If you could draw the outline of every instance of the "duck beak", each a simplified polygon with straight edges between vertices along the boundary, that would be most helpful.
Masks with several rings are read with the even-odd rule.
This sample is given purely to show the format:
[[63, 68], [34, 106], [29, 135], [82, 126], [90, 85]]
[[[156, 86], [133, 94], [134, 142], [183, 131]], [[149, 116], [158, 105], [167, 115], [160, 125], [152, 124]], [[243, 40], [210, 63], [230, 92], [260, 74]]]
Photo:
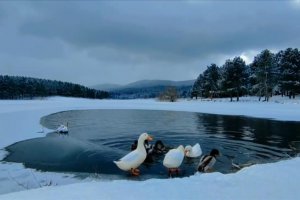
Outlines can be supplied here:
[[186, 156], [189, 151], [190, 150], [184, 150], [184, 155]]
[[153, 139], [154, 138], [149, 135], [147, 138], [148, 141], [152, 141]]

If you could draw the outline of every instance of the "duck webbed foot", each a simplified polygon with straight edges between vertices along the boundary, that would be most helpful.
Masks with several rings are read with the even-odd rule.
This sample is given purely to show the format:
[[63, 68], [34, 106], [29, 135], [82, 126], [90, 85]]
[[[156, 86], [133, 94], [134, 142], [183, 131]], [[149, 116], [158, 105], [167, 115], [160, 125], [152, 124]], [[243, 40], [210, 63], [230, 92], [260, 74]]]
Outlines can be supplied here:
[[178, 168], [169, 168], [168, 173], [171, 178], [173, 174], [176, 174], [178, 177], [180, 169]]
[[136, 168], [134, 170], [132, 167], [131, 172], [131, 174], [134, 176], [139, 176], [140, 174], [140, 170]]

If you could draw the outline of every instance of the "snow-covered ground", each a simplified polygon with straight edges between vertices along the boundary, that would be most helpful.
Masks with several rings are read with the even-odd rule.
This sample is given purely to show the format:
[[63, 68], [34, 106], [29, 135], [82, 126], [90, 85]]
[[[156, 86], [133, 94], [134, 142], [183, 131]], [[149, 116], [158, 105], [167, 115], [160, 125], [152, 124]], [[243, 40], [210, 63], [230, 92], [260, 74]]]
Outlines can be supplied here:
[[[18, 176], [25, 176], [32, 179], [48, 179], [44, 177], [61, 176], [54, 173], [43, 173], [28, 169], [24, 169], [21, 164], [0, 163], [0, 195], [0, 199], [97, 199], [194, 199], [295, 199], [299, 198], [298, 186], [300, 181], [300, 174], [298, 170], [300, 166], [300, 157], [272, 164], [258, 165], [243, 169], [237, 173], [224, 175], [219, 173], [196, 175], [191, 177], [162, 180], [154, 179], [143, 181], [116, 180], [112, 181], [97, 179], [89, 179], [75, 184], [60, 186], [49, 186], [41, 188], [16, 192], [25, 189], [18, 182]], [[230, 102], [226, 99], [206, 100], [180, 100], [174, 103], [160, 102], [153, 99], [147, 100], [93, 100], [72, 98], [55, 97], [41, 100], [0, 101], [0, 149], [19, 141], [32, 138], [44, 136], [48, 130], [44, 130], [39, 123], [40, 117], [59, 111], [83, 109], [133, 109], [166, 110], [198, 112], [231, 115], [237, 115], [293, 121], [300, 121], [300, 102], [299, 97], [294, 100], [278, 97], [273, 97], [270, 102], [259, 102], [253, 98], [242, 98], [240, 102]], [[64, 180], [66, 184], [76, 182], [71, 174], [65, 174]], [[7, 153], [0, 150], [0, 159]], [[36, 186], [26, 185], [30, 188], [39, 187], [38, 182]], [[16, 193], [3, 194], [10, 192]]]

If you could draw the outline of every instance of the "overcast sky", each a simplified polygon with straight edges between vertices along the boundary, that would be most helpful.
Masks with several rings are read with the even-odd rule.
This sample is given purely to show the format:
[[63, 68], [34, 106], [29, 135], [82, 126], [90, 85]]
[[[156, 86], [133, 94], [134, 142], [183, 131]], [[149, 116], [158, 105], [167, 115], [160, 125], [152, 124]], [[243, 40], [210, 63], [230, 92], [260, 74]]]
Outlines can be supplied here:
[[33, 1], [0, 1], [0, 75], [19, 75], [67, 81], [83, 84], [87, 86], [105, 83], [111, 83], [124, 84], [144, 79], [185, 80], [196, 79], [201, 72], [211, 63], [224, 64], [225, 60], [237, 56], [242, 56], [247, 62], [251, 62], [254, 55], [267, 48], [275, 52], [289, 47], [300, 48], [300, 0], [288, 1], [187, 1], [127, 1], [45, 1], [41, 2]]

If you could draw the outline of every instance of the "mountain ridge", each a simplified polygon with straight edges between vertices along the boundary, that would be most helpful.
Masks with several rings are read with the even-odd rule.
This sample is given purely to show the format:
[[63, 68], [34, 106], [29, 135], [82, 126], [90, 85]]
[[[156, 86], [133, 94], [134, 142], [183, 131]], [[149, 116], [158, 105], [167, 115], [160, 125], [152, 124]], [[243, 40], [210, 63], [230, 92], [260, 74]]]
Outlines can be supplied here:
[[127, 89], [131, 88], [135, 89], [142, 88], [147, 88], [161, 86], [173, 86], [177, 87], [182, 86], [191, 86], [194, 84], [195, 80], [176, 81], [166, 80], [150, 80], [144, 79], [146, 80], [141, 80], [130, 83], [125, 85], [113, 84], [102, 84], [91, 86], [90, 87], [95, 89], [99, 89], [109, 91]]

